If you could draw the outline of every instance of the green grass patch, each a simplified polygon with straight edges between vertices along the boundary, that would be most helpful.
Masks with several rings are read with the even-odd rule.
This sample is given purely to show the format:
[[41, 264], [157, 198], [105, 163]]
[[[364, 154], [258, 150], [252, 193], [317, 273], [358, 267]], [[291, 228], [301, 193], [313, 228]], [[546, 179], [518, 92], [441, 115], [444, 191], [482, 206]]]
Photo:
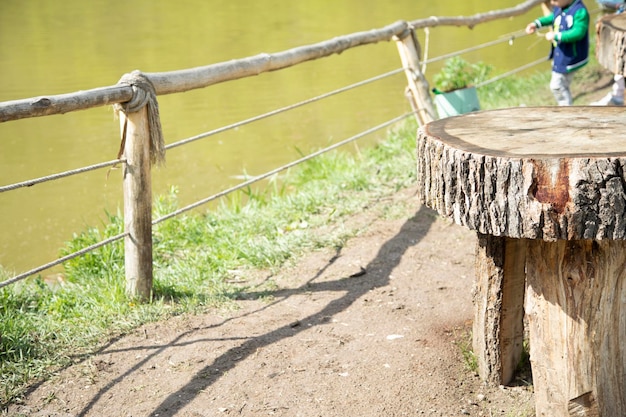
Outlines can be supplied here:
[[550, 75], [550, 71], [543, 71], [530, 74], [529, 76], [523, 78], [513, 77], [508, 77], [478, 89], [478, 93], [481, 104], [481, 108], [486, 110], [511, 107], [526, 106], [534, 106], [551, 105], [555, 104], [553, 96], [549, 88]]

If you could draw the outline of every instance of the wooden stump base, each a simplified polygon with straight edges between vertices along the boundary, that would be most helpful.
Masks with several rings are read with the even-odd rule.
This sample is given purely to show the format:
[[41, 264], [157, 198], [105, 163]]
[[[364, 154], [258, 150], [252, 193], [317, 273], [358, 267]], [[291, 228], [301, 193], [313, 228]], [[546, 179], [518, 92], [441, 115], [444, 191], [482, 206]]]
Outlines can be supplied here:
[[537, 415], [548, 417], [596, 416], [609, 417], [626, 417], [626, 136], [624, 132], [626, 113], [621, 109], [602, 106], [514, 108], [472, 113], [431, 122], [418, 131], [417, 146], [418, 193], [422, 202], [459, 224], [476, 231], [479, 238], [476, 267], [474, 345], [482, 378], [496, 384], [508, 383], [513, 375], [523, 343], [523, 305], [529, 324], [529, 339]]
[[598, 241], [586, 240], [549, 242], [530, 240], [527, 249], [527, 291], [525, 307], [529, 323], [530, 351], [538, 416], [626, 416], [626, 291], [626, 241]]
[[480, 377], [495, 385], [511, 383], [522, 351], [523, 335], [523, 319], [522, 302], [525, 293], [524, 309], [528, 320], [529, 340], [537, 416], [554, 417], [626, 416], [626, 302], [626, 242], [582, 240], [549, 242], [538, 240], [501, 238], [479, 234], [476, 263], [474, 338], [474, 351], [478, 359]]
[[479, 374], [483, 380], [495, 385], [507, 384], [512, 381], [523, 351], [524, 327], [523, 321], [524, 315], [523, 305], [525, 282], [525, 240], [479, 234], [476, 252], [476, 277], [473, 291], [474, 307], [473, 338], [473, 348], [478, 362]]

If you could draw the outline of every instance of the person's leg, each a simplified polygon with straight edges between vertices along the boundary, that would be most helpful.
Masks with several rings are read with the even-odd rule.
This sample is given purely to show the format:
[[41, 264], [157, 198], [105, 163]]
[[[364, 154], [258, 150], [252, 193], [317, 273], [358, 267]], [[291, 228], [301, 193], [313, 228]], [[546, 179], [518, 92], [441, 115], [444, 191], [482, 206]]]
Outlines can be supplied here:
[[558, 73], [553, 71], [550, 83], [550, 88], [559, 106], [567, 106], [572, 105], [573, 101], [569, 87], [570, 87], [571, 81], [573, 77], [573, 73], [564, 74]]
[[625, 84], [624, 76], [620, 74], [615, 74], [614, 78], [614, 82], [612, 88], [612, 92], [613, 98], [614, 96], [617, 101], [621, 101], [623, 103], [624, 98], [624, 94]]
[[624, 91], [625, 85], [624, 76], [620, 74], [614, 74], [614, 81], [612, 85], [611, 91], [599, 100], [591, 103], [591, 105], [597, 105], [604, 106], [609, 105], [616, 106], [620, 106], [624, 104]]

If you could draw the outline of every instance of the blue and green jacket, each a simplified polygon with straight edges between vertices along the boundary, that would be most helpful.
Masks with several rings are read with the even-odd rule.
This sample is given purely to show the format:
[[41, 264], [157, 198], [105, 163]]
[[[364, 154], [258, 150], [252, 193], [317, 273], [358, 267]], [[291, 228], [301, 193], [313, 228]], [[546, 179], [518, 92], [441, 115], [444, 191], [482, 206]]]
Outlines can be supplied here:
[[555, 7], [552, 15], [543, 16], [533, 21], [538, 28], [552, 26], [555, 32], [555, 36], [550, 56], [553, 61], [552, 70], [558, 73], [568, 73], [577, 69], [583, 66], [588, 62], [589, 56], [589, 25], [590, 19], [588, 11], [581, 0], [574, 0], [571, 4], [563, 9]]

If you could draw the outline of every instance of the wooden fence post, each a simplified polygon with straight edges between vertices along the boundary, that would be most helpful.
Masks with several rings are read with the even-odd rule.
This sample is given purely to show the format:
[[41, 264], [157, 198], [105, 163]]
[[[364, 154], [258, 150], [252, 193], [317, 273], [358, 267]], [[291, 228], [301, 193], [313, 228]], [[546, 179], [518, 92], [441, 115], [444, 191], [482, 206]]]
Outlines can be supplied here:
[[419, 124], [423, 125], [437, 118], [433, 103], [430, 96], [428, 84], [425, 77], [421, 71], [419, 53], [420, 48], [413, 29], [411, 27], [400, 36], [394, 36], [403, 67], [408, 81], [407, 95], [412, 106]]
[[473, 334], [473, 348], [478, 364], [479, 375], [484, 380], [496, 385], [508, 384], [514, 379], [516, 368], [522, 356], [524, 336], [524, 312], [526, 245], [526, 240], [478, 233], [475, 268], [475, 284], [473, 290], [474, 311]]
[[124, 153], [126, 161], [124, 165], [123, 178], [124, 210], [124, 229], [128, 234], [125, 238], [125, 262], [126, 290], [129, 296], [143, 300], [147, 300], [151, 298], [153, 277], [152, 264], [152, 201], [150, 145], [150, 135], [147, 106], [135, 112], [119, 112], [122, 133], [125, 129], [125, 142]]

